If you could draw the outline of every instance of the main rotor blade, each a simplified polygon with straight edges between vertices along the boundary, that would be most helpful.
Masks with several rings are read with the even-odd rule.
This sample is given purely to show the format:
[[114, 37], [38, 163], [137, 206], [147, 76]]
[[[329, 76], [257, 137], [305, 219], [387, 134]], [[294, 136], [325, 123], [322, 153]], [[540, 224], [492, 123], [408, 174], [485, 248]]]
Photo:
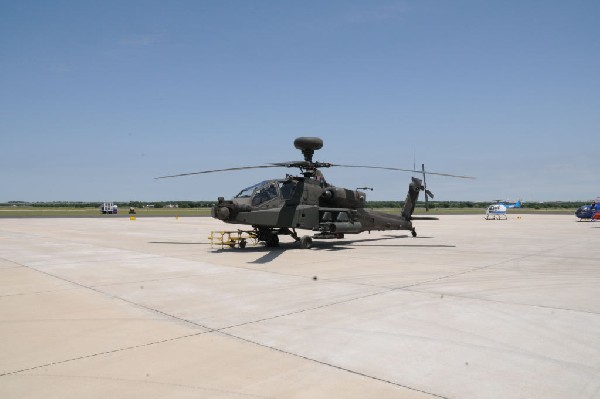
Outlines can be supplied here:
[[424, 171], [398, 168], [390, 167], [370, 166], [362, 165], [351, 165], [331, 164], [331, 166], [339, 167], [356, 168], [380, 169], [386, 170], [399, 171], [417, 173], [423, 173], [431, 175], [436, 175], [450, 177], [468, 179], [475, 179], [475, 177], [458, 175], [436, 172]]
[[210, 170], [202, 171], [172, 175], [157, 177], [154, 179], [159, 179], [177, 177], [192, 175], [212, 173], [219, 172], [236, 171], [249, 169], [270, 168], [282, 167], [282, 165], [260, 165], [258, 166], [247, 166], [230, 168], [222, 169]]
[[284, 162], [270, 163], [270, 165], [281, 167], [285, 167], [292, 168], [296, 167], [300, 168], [304, 168], [310, 166], [310, 163], [306, 161], [290, 161], [288, 162]]
[[363, 165], [346, 165], [326, 163], [317, 162], [311, 163], [304, 161], [291, 161], [287, 162], [272, 163], [268, 165], [246, 166], [221, 169], [200, 171], [196, 172], [186, 173], [156, 177], [155, 179], [160, 179], [178, 177], [219, 172], [236, 171], [250, 169], [272, 168], [291, 167], [298, 167], [300, 168], [315, 167], [319, 168], [328, 167], [365, 168], [408, 172], [419, 173], [467, 179], [475, 179], [475, 177], [456, 175], [446, 173], [423, 171], [390, 167], [371, 166]]
[[327, 168], [334, 165], [329, 163], [314, 161], [316, 162], [300, 161], [292, 161], [288, 162], [284, 162], [272, 163], [269, 165], [277, 165], [275, 166], [294, 168], [296, 167], [305, 169], [310, 168]]

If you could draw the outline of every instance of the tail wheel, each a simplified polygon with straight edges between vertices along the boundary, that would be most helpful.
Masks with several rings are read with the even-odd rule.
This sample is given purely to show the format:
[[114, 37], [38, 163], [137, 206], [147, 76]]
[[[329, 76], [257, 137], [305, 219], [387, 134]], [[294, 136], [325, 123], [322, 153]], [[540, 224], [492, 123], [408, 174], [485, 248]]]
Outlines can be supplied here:
[[311, 247], [312, 243], [312, 238], [308, 236], [303, 236], [300, 240], [300, 245], [302, 249], [308, 249]]
[[415, 229], [413, 228], [411, 231], [411, 233], [412, 237], [416, 237], [417, 235], [417, 233]]

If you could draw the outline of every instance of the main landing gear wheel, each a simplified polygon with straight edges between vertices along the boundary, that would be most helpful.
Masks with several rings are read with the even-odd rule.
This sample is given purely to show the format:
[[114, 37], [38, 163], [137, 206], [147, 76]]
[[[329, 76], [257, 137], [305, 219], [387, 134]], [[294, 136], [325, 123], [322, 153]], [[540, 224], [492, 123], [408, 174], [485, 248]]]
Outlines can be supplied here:
[[273, 229], [265, 228], [256, 228], [256, 233], [258, 240], [264, 242], [266, 247], [279, 247], [279, 238], [277, 234]]
[[239, 247], [239, 248], [244, 249], [246, 247], [247, 243], [245, 239], [241, 239], [243, 240], [240, 240], [239, 245], [238, 243]]
[[300, 245], [302, 249], [308, 249], [311, 247], [312, 243], [312, 238], [308, 236], [303, 236], [300, 240]]
[[271, 233], [265, 242], [267, 247], [278, 247], [279, 245], [279, 239], [277, 234], [273, 233]]
[[411, 231], [412, 238], [413, 237], [417, 237], [417, 233], [415, 229], [413, 228]]

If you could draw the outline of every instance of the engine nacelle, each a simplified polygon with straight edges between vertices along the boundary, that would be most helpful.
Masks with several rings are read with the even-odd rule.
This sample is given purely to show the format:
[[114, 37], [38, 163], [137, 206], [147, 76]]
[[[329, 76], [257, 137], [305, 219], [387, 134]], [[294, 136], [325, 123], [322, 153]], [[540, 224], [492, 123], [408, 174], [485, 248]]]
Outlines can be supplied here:
[[337, 187], [330, 186], [323, 190], [321, 197], [325, 203], [332, 207], [347, 207], [352, 208], [359, 207], [363, 207], [366, 201], [366, 193], [359, 191], [355, 191]]

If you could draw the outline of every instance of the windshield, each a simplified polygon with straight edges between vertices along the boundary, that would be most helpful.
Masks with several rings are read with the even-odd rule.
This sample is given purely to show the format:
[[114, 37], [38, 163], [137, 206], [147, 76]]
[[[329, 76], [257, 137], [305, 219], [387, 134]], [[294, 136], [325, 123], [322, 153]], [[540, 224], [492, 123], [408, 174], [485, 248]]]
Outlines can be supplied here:
[[278, 195], [277, 182], [275, 181], [267, 181], [254, 191], [252, 198], [252, 205], [255, 206], [260, 204], [264, 202], [270, 201], [272, 199], [277, 198], [279, 194]]
[[236, 198], [246, 198], [251, 197], [255, 190], [264, 185], [269, 181], [263, 181], [261, 182], [256, 184], [252, 186], [246, 188], [240, 191], [235, 197]]

